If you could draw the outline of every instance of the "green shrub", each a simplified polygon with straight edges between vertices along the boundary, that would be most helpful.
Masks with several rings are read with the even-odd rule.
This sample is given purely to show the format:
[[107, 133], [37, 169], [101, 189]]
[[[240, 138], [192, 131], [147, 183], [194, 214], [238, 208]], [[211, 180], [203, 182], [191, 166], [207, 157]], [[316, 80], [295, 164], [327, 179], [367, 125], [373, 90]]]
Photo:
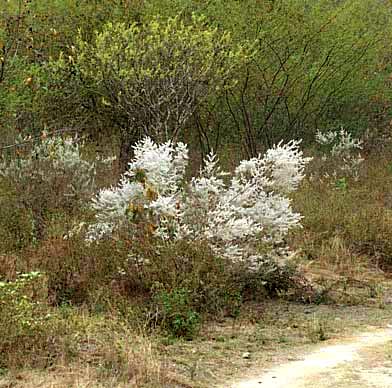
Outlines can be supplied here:
[[32, 272], [21, 274], [13, 281], [0, 281], [0, 366], [7, 367], [16, 348], [18, 353], [29, 352], [39, 348], [45, 348], [47, 343], [40, 343], [47, 334], [45, 332], [50, 324], [51, 318], [47, 305], [47, 292], [45, 279], [44, 275], [38, 272]]
[[184, 337], [190, 339], [196, 334], [200, 323], [200, 315], [193, 309], [192, 305], [191, 296], [189, 290], [182, 288], [175, 289], [168, 291], [160, 289], [159, 284], [153, 292], [153, 317], [156, 323], [166, 330], [171, 335], [178, 337]]

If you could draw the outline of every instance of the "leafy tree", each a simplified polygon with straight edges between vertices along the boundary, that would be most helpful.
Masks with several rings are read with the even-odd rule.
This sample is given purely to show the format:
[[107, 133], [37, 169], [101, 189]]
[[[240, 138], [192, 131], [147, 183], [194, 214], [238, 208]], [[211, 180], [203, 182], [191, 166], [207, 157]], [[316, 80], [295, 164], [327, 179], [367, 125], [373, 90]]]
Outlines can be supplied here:
[[[234, 74], [240, 63], [247, 58], [247, 51], [239, 46], [233, 47], [230, 35], [207, 26], [205, 18], [193, 15], [190, 24], [185, 24], [179, 16], [163, 20], [157, 17], [142, 26], [134, 22], [129, 26], [123, 23], [107, 23], [101, 32], [96, 32], [92, 44], [81, 38], [77, 39], [75, 58], [76, 68], [86, 83], [86, 87], [93, 96], [98, 97], [97, 102], [111, 112], [113, 120], [122, 130], [122, 152], [120, 158], [124, 165], [130, 156], [132, 144], [143, 135], [147, 135], [158, 141], [177, 139], [188, 123], [195, 111], [212, 96], [221, 94], [237, 85]], [[60, 58], [60, 67], [64, 65], [65, 58]]]
[[261, 145], [270, 146], [282, 138], [289, 139], [295, 137], [310, 138], [318, 126], [335, 126], [346, 122], [348, 127], [358, 124], [364, 116], [369, 119], [371, 115], [368, 106], [373, 94], [384, 87], [385, 72], [380, 71], [378, 67], [380, 59], [385, 53], [382, 39], [390, 33], [383, 27], [390, 16], [387, 9], [378, 2], [367, 2], [356, 0], [334, 3], [322, 0], [316, 1], [305, 1], [292, 0], [271, 2], [265, 13], [254, 19], [256, 50], [253, 60], [242, 74], [242, 78], [238, 89], [227, 92], [227, 106], [237, 130], [245, 144], [248, 155], [257, 155]]
[[79, 86], [80, 81], [72, 74], [63, 74], [62, 80], [53, 76], [47, 64], [53, 58], [57, 58], [61, 51], [68, 53], [75, 41], [79, 29], [83, 29], [85, 39], [91, 38], [94, 30], [99, 30], [108, 20], [123, 21], [137, 20], [141, 7], [140, 0], [110, 0], [110, 6], [105, 2], [85, 0], [9, 0], [1, 2], [0, 13], [0, 123], [1, 143], [8, 144], [12, 143], [19, 132], [38, 135], [41, 128], [61, 128], [65, 126], [77, 128], [98, 127], [96, 117], [92, 117], [82, 105], [85, 98]]
[[[341, 1], [319, 0], [246, 0], [239, 2], [235, 0], [200, 1], [190, 0], [150, 0], [146, 6], [146, 12], [150, 15], [157, 13], [168, 16], [173, 12], [181, 12], [187, 17], [193, 12], [204, 14], [209, 25], [231, 33], [233, 43], [248, 41], [254, 42], [255, 56], [237, 73], [239, 82], [236, 88], [228, 91], [225, 99], [219, 99], [217, 104], [204, 107], [204, 111], [198, 113], [197, 126], [210, 129], [205, 133], [218, 137], [218, 130], [226, 143], [236, 143], [242, 146], [247, 156], [255, 156], [261, 151], [282, 139], [301, 138], [313, 140], [316, 128], [334, 128], [342, 126], [356, 130], [366, 129], [375, 118], [379, 121], [388, 115], [390, 89], [387, 85], [390, 69], [391, 9], [387, 2], [375, 0], [353, 0]], [[216, 144], [215, 138], [209, 141]]]

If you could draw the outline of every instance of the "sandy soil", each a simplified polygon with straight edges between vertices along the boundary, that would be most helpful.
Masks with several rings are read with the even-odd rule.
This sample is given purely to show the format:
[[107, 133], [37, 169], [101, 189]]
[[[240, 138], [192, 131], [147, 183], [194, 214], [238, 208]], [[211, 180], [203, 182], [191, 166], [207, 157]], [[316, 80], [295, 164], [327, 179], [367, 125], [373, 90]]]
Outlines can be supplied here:
[[341, 388], [352, 388], [356, 387], [367, 388], [392, 388], [392, 333], [392, 326], [388, 328], [365, 333], [340, 343], [331, 344], [320, 348], [316, 351], [297, 360], [278, 366], [259, 376], [251, 379], [237, 382], [229, 386], [233, 388]]

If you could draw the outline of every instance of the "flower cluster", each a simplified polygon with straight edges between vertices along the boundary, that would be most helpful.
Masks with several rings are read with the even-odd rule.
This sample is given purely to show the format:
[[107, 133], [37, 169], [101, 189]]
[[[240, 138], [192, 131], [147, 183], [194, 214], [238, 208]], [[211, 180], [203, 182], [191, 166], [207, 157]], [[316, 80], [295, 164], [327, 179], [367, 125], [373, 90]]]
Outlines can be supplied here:
[[339, 131], [331, 131], [323, 133], [318, 130], [316, 134], [316, 141], [321, 145], [331, 146], [331, 152], [332, 156], [338, 156], [343, 155], [356, 149], [362, 149], [362, 141], [358, 139], [353, 138], [352, 135], [343, 128]]
[[161, 215], [160, 227], [164, 224], [163, 216], [176, 215], [176, 196], [184, 176], [188, 158], [188, 149], [182, 142], [174, 146], [170, 142], [160, 145], [155, 144], [149, 137], [134, 146], [134, 159], [116, 187], [101, 190], [93, 200], [92, 207], [96, 213], [97, 223], [90, 226], [88, 233], [88, 240], [93, 241], [112, 234], [117, 229], [131, 220], [139, 220], [142, 215], [144, 220], [150, 222], [155, 228], [155, 220], [150, 220], [152, 213]]
[[299, 142], [293, 141], [287, 144], [279, 144], [267, 152], [264, 156], [242, 161], [231, 176], [220, 169], [217, 157], [213, 154], [208, 155], [198, 176], [186, 183], [184, 178], [188, 157], [187, 147], [182, 143], [174, 145], [170, 142], [158, 145], [147, 138], [135, 145], [135, 158], [129, 165], [129, 169], [122, 177], [118, 186], [100, 191], [93, 201], [92, 206], [96, 212], [96, 223], [89, 227], [87, 239], [92, 241], [111, 235], [124, 226], [131, 235], [136, 234], [142, 224], [151, 226], [151, 233], [160, 241], [170, 241], [179, 239], [203, 241], [218, 255], [234, 262], [245, 262], [249, 268], [256, 269], [263, 259], [256, 249], [261, 241], [268, 242], [279, 241], [293, 227], [299, 225], [301, 215], [293, 211], [287, 194], [296, 189], [304, 175], [304, 168], [308, 161], [299, 149]]
[[[353, 138], [352, 135], [343, 128], [339, 131], [330, 131], [323, 133], [318, 130], [315, 138], [317, 143], [324, 147], [327, 147], [331, 156], [339, 166], [339, 169], [345, 174], [351, 175], [354, 179], [358, 179], [360, 166], [364, 160], [361, 156], [359, 150], [361, 150], [363, 142], [359, 139]], [[333, 174], [336, 177], [338, 174], [335, 170]]]

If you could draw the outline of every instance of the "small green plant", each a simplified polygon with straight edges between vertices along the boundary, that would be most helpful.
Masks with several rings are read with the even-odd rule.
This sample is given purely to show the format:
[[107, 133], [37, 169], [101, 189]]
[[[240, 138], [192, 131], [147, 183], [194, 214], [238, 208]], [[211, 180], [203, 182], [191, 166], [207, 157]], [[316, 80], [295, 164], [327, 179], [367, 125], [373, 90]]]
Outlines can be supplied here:
[[388, 163], [386, 167], [388, 173], [391, 174], [392, 174], [392, 163]]
[[158, 288], [153, 297], [154, 308], [156, 309], [158, 322], [169, 334], [175, 337], [181, 337], [191, 339], [196, 333], [199, 327], [200, 321], [200, 315], [192, 307], [190, 295], [189, 291], [184, 288], [180, 288], [169, 291], [163, 290], [158, 287]]
[[29, 272], [31, 273], [20, 274], [16, 280], [8, 282], [4, 281], [0, 281], [0, 296], [1, 316], [0, 318], [2, 322], [13, 326], [17, 325], [21, 331], [28, 329], [40, 324], [40, 319], [35, 316], [35, 313], [40, 306], [40, 302], [35, 300], [39, 280], [43, 276], [38, 272]]
[[335, 185], [336, 189], [340, 190], [344, 192], [346, 192], [348, 188], [348, 183], [346, 178], [344, 177], [343, 177], [336, 180]]

